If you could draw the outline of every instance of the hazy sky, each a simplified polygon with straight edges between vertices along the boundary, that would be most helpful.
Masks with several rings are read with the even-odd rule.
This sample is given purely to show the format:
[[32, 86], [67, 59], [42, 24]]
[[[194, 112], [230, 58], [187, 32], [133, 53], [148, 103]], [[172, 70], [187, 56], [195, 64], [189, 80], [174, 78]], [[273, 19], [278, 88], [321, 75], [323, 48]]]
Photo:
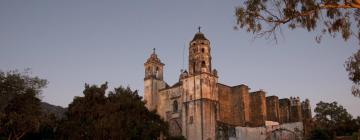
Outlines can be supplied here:
[[197, 26], [203, 26], [202, 31], [211, 42], [213, 61], [213, 67], [219, 71], [219, 82], [230, 85], [247, 84], [253, 91], [261, 89], [268, 91], [267, 95], [276, 95], [281, 98], [293, 96], [298, 96], [303, 99], [309, 98], [313, 109], [320, 100], [328, 102], [337, 101], [346, 108], [354, 115], [360, 115], [360, 98], [355, 98], [350, 94], [351, 85], [343, 65], [345, 60], [356, 51], [359, 47], [355, 39], [345, 42], [339, 38], [325, 37], [321, 44], [316, 44], [314, 40], [315, 34], [300, 30], [290, 32], [284, 27], [284, 37], [280, 39], [278, 45], [273, 41], [262, 39], [253, 40], [253, 35], [246, 32], [233, 30], [235, 23], [234, 9], [242, 1], [230, 0], [183, 0], [179, 1], [163, 0], [29, 0], [0, 0], [0, 69], [6, 71], [15, 69], [22, 70], [30, 67], [32, 74], [48, 80], [49, 84], [42, 94], [44, 101], [65, 107], [72, 101], [74, 96], [83, 96], [84, 83], [95, 84], [101, 84], [108, 80], [111, 89], [120, 85], [129, 86], [133, 89], [138, 89], [140, 94], [143, 95], [144, 62], [149, 56], [153, 48], [157, 49], [158, 56], [165, 64], [165, 79], [171, 86], [178, 80], [180, 71], [183, 67], [183, 54], [185, 54], [185, 69], [187, 62], [187, 50], [189, 42], [197, 31]]

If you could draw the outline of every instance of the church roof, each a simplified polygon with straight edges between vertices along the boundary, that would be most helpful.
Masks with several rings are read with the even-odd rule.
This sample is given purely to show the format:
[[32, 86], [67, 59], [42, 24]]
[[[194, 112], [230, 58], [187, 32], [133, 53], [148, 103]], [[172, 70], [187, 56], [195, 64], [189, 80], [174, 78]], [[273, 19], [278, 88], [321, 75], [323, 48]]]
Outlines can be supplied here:
[[180, 81], [171, 86], [172, 87], [170, 88], [175, 87], [182, 85], [182, 82]]
[[154, 51], [151, 55], [147, 60], [145, 64], [150, 63], [158, 63], [163, 65], [163, 64], [159, 58], [158, 57], [156, 53], [155, 54], [155, 49]]
[[174, 84], [175, 85], [169, 86], [166, 82], [166, 87], [164, 89], [160, 89], [160, 91], [161, 91], [173, 88], [178, 87], [182, 85], [182, 82], [180, 81]]
[[202, 32], [197, 32], [192, 40], [192, 41], [199, 40], [208, 40]]

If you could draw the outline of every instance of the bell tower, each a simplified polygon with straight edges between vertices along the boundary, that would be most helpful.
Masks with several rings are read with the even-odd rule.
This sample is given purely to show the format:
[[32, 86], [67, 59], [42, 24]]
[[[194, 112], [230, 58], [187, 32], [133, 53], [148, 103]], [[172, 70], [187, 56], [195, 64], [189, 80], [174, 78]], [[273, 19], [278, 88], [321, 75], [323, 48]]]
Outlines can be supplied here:
[[144, 64], [145, 71], [144, 86], [144, 99], [146, 103], [146, 107], [151, 111], [156, 109], [158, 104], [158, 97], [159, 97], [158, 93], [159, 89], [161, 89], [165, 88], [165, 83], [163, 79], [163, 69], [164, 65], [158, 57], [156, 53], [154, 47], [153, 52]]
[[217, 83], [218, 79], [216, 70], [212, 70], [211, 61], [211, 53], [210, 42], [200, 30], [199, 26], [199, 30], [189, 44], [189, 61], [188, 68], [189, 74], [183, 78], [181, 80], [183, 84], [183, 89], [184, 93], [182, 114], [184, 114], [183, 123], [183, 135], [189, 140], [216, 140], [216, 123], [219, 115], [218, 98], [218, 92]]
[[189, 74], [192, 75], [200, 74], [202, 72], [211, 73], [211, 53], [210, 43], [209, 41], [200, 30], [202, 28], [198, 27], [199, 30], [195, 35], [191, 42], [190, 40], [189, 49]]

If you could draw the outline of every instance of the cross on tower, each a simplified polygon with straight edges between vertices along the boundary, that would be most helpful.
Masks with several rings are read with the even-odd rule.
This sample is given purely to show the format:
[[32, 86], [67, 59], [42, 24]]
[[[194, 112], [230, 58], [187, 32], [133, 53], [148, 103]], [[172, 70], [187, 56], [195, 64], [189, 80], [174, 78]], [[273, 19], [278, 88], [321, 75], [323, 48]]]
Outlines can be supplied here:
[[153, 54], [155, 54], [155, 50], [157, 49], [153, 48]]
[[198, 27], [198, 32], [201, 32], [201, 26]]

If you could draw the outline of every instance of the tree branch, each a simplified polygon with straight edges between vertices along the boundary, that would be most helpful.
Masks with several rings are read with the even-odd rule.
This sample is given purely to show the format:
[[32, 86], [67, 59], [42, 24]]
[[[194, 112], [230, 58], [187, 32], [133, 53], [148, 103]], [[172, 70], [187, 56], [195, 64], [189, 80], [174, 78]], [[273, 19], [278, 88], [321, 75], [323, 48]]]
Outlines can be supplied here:
[[267, 10], [263, 10], [271, 16], [276, 18], [276, 20], [270, 19], [265, 18], [263, 15], [257, 13], [249, 12], [247, 11], [248, 14], [252, 14], [264, 21], [272, 23], [279, 23], [284, 24], [292, 20], [293, 19], [298, 18], [296, 17], [308, 16], [319, 10], [324, 9], [342, 9], [355, 8], [359, 8], [360, 10], [360, 5], [354, 4], [345, 4], [341, 5], [337, 4], [323, 4], [325, 5], [320, 5], [319, 7], [312, 10], [306, 11], [298, 14], [294, 16], [281, 19], [276, 16]]

